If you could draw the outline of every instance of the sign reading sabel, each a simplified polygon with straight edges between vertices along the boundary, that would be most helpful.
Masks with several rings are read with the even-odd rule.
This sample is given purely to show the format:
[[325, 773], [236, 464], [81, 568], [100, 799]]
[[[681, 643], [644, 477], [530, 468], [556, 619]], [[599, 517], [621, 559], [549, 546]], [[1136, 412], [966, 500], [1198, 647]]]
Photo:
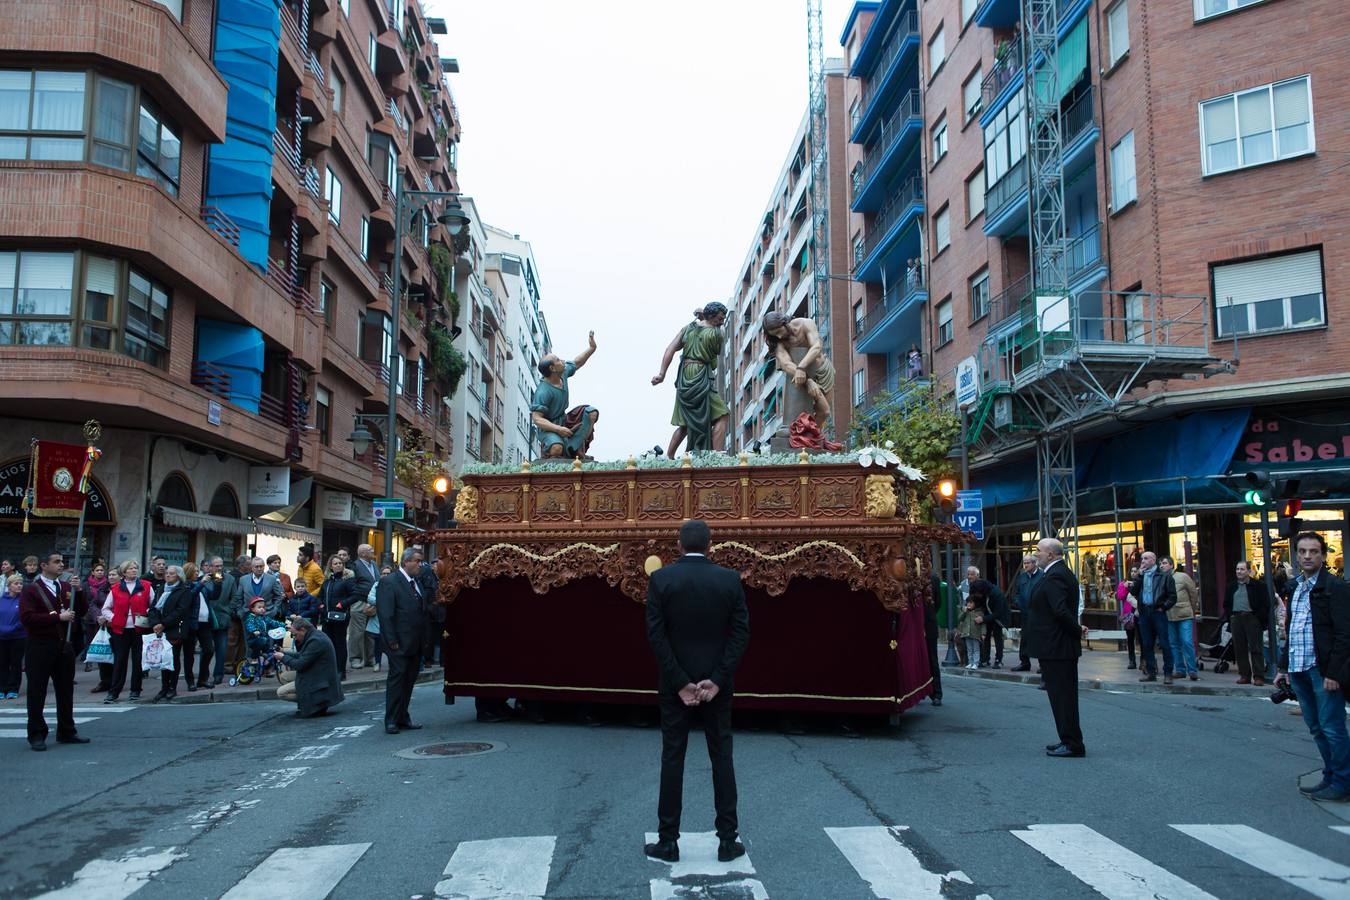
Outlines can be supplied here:
[[966, 408], [972, 404], [978, 399], [979, 391], [979, 382], [978, 369], [975, 357], [971, 356], [960, 361], [956, 368], [956, 400], [959, 408]]

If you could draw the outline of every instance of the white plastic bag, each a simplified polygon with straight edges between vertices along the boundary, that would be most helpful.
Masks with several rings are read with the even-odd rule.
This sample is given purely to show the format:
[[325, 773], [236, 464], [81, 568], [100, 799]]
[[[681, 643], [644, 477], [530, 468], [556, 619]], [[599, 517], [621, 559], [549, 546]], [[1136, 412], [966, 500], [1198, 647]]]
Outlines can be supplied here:
[[113, 664], [114, 656], [110, 641], [109, 633], [105, 627], [100, 627], [98, 631], [93, 638], [86, 652], [86, 662], [92, 664]]
[[172, 647], [168, 640], [162, 635], [151, 633], [142, 636], [143, 643], [142, 652], [142, 669], [147, 672], [156, 671], [174, 671]]

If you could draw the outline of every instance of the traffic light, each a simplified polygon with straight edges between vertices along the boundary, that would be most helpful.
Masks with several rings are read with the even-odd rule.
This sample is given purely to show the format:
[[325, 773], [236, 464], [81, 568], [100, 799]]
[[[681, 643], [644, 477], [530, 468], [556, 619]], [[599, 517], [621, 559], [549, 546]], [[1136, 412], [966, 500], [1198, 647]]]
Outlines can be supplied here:
[[432, 485], [435, 495], [433, 499], [433, 505], [436, 515], [436, 528], [442, 528], [452, 527], [453, 508], [448, 497], [453, 482], [446, 476], [442, 475], [435, 478]]
[[935, 508], [939, 521], [949, 522], [957, 508], [956, 494], [957, 490], [957, 485], [955, 480], [951, 478], [943, 478], [938, 481], [934, 494]]
[[1297, 498], [1287, 498], [1282, 501], [1279, 512], [1278, 525], [1278, 532], [1281, 538], [1290, 539], [1297, 535], [1302, 529], [1302, 522], [1298, 515], [1302, 506], [1302, 500]]
[[1249, 505], [1260, 507], [1268, 506], [1272, 499], [1271, 480], [1268, 472], [1261, 470], [1251, 470], [1245, 473], [1245, 480], [1248, 485], [1248, 489], [1244, 496], [1245, 502]]

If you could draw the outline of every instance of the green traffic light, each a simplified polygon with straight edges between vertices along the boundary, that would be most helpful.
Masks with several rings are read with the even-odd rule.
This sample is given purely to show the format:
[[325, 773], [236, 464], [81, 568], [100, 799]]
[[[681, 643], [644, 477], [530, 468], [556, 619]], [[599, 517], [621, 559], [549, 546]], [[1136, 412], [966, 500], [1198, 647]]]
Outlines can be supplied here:
[[1245, 502], [1250, 505], [1257, 506], [1264, 506], [1268, 504], [1268, 500], [1260, 490], [1250, 490], [1245, 493]]

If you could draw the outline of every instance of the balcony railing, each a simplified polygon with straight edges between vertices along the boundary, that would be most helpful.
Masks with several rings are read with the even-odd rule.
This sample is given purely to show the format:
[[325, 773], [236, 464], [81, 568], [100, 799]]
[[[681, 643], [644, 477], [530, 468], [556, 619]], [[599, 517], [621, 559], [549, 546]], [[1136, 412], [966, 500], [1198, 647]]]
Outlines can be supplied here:
[[1094, 224], [1091, 228], [1079, 235], [1072, 238], [1068, 246], [1067, 255], [1067, 266], [1068, 276], [1071, 281], [1079, 275], [1097, 265], [1101, 259], [1099, 225]]
[[369, 360], [362, 360], [366, 367], [380, 382], [387, 384], [389, 381], [389, 367], [386, 363]]
[[288, 166], [297, 178], [301, 177], [303, 165], [301, 156], [293, 141], [293, 137], [285, 133], [279, 125], [274, 131], [272, 141], [274, 148], [282, 157]]
[[294, 15], [285, 4], [280, 4], [280, 14], [282, 29], [302, 52], [309, 51], [308, 44], [301, 32]]
[[920, 93], [916, 90], [911, 91], [902, 98], [893, 114], [881, 127], [862, 163], [855, 181], [855, 189], [861, 189], [875, 173], [881, 162], [892, 147], [899, 135], [909, 124], [912, 119], [921, 118], [921, 102]]
[[996, 325], [1019, 313], [1023, 302], [1032, 290], [1031, 275], [1027, 273], [1009, 285], [999, 294], [990, 301], [989, 320], [991, 326]]
[[894, 31], [882, 52], [870, 76], [863, 87], [858, 108], [865, 111], [874, 99], [878, 86], [885, 81], [886, 72], [899, 53], [902, 45], [909, 39], [920, 35], [917, 11], [910, 11], [898, 19]]
[[1062, 143], [1066, 146], [1091, 127], [1095, 122], [1095, 108], [1093, 102], [1093, 92], [1090, 86], [1061, 114]]
[[[867, 231], [865, 243], [861, 258], [865, 259], [874, 251], [892, 227], [905, 213], [910, 206], [923, 198], [922, 178], [915, 177], [902, 186], [897, 192], [881, 209], [873, 219], [872, 225]], [[855, 253], [855, 263], [861, 262]]]
[[197, 361], [193, 365], [190, 379], [192, 384], [224, 399], [229, 400], [232, 394], [232, 380], [229, 373], [209, 363]]
[[312, 162], [306, 161], [303, 168], [302, 180], [305, 188], [311, 195], [317, 199], [322, 199], [322, 189], [319, 174]]
[[891, 286], [882, 301], [869, 309], [864, 319], [855, 323], [855, 339], [860, 339], [873, 331], [897, 308], [903, 305], [916, 294], [927, 289], [923, 272], [915, 268], [913, 276], [907, 276], [903, 283]]
[[310, 51], [306, 65], [307, 70], [313, 75], [318, 83], [322, 87], [326, 87], [326, 76], [317, 56], [314, 52]]
[[1023, 56], [1020, 39], [1014, 38], [1003, 45], [1008, 48], [1002, 57], [998, 58], [989, 74], [983, 80], [981, 85], [982, 109], [989, 109], [1002, 90], [1023, 71]]
[[906, 406], [930, 386], [931, 382], [929, 378], [922, 376], [911, 378], [904, 378], [898, 373], [893, 373], [881, 384], [870, 389], [856, 406], [864, 414], [889, 408]]
[[[258, 416], [289, 429], [298, 428], [303, 425], [303, 416], [299, 408], [298, 371], [291, 363], [287, 370], [287, 391], [292, 395], [290, 399], [279, 398], [263, 392], [258, 398]], [[199, 360], [193, 363], [190, 379], [192, 384], [229, 402], [234, 402], [231, 376], [229, 372], [211, 363]]]
[[240, 240], [240, 230], [230, 217], [213, 205], [202, 205], [200, 212], [201, 218], [208, 228], [217, 233], [234, 247], [238, 248]]
[[312, 296], [297, 280], [295, 274], [289, 270], [286, 263], [281, 260], [274, 259], [269, 262], [266, 277], [276, 290], [292, 302], [297, 309], [314, 313], [318, 313], [318, 305]]
[[1025, 159], [1017, 161], [1006, 174], [986, 190], [986, 222], [998, 213], [1022, 191], [1027, 185], [1027, 176]]
[[403, 115], [399, 109], [394, 99], [388, 98], [386, 108], [389, 116], [406, 135], [408, 131], [408, 125]]

